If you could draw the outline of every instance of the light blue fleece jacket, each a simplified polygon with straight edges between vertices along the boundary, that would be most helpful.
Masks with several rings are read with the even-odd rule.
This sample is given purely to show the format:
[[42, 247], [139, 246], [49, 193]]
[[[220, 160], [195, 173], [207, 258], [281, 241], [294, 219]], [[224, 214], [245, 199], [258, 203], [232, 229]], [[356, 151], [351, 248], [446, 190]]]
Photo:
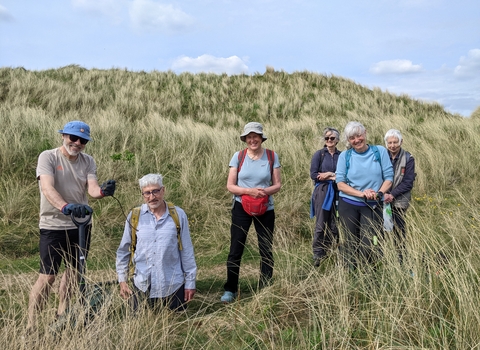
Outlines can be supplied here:
[[[368, 188], [378, 191], [385, 180], [393, 181], [393, 168], [387, 151], [385, 147], [378, 145], [377, 147], [380, 155], [381, 165], [377, 160], [371, 146], [363, 153], [358, 153], [354, 150], [351, 151], [350, 164], [347, 175], [346, 160], [347, 151], [341, 153], [338, 160], [336, 171], [336, 183], [345, 182], [356, 190], [363, 191]], [[365, 201], [362, 197], [358, 197], [345, 194], [344, 192], [340, 191], [338, 196], [361, 202]]]

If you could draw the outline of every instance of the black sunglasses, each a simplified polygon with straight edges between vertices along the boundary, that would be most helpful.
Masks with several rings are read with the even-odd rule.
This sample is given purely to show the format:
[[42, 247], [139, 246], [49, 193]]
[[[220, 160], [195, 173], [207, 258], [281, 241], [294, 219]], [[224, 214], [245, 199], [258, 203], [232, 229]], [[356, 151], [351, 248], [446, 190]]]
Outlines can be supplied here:
[[331, 140], [329, 141], [335, 141], [336, 139], [337, 138], [332, 136], [330, 137], [325, 137], [325, 141]]
[[88, 140], [74, 135], [70, 135], [69, 133], [69, 139], [73, 142], [75, 142], [80, 139], [80, 143], [83, 145], [87, 144]]

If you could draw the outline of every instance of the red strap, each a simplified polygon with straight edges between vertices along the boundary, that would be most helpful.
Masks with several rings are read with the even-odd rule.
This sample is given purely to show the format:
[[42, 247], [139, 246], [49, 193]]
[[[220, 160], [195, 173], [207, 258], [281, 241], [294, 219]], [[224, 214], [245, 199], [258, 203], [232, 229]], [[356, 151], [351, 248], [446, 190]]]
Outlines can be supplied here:
[[241, 171], [240, 170], [243, 164], [245, 157], [247, 153], [247, 149], [246, 149], [239, 151], [238, 157], [239, 165], [237, 169], [237, 173]]
[[[271, 149], [266, 149], [268, 161], [269, 161], [270, 167], [271, 177], [273, 177], [274, 156], [274, 151], [270, 150]], [[240, 172], [242, 166], [244, 162], [245, 158], [247, 154], [247, 149], [246, 149], [239, 151], [238, 157], [239, 165], [237, 169], [237, 173]]]

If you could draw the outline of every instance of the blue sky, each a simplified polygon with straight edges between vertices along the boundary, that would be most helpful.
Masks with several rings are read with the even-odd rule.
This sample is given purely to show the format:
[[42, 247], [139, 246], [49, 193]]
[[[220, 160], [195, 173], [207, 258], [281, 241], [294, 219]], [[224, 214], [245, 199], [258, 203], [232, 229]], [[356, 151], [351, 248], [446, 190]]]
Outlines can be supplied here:
[[30, 70], [42, 70], [76, 64], [89, 69], [124, 68], [135, 71], [209, 72], [235, 74], [263, 73], [267, 65], [290, 73], [296, 71], [308, 71], [347, 78], [370, 88], [377, 87], [395, 94], [406, 94], [416, 99], [438, 102], [451, 112], [467, 116], [480, 106], [480, 0], [214, 0], [42, 0], [0, 0], [0, 67], [23, 67]]

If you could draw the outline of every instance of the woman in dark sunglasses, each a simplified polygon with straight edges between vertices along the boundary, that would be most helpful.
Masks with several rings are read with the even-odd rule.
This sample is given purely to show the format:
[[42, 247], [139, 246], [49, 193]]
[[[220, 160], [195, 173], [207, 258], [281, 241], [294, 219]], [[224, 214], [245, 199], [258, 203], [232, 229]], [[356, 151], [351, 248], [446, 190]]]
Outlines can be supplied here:
[[311, 217], [316, 216], [312, 247], [313, 251], [314, 266], [318, 267], [327, 254], [333, 247], [334, 243], [338, 243], [338, 231], [335, 219], [336, 207], [336, 200], [338, 192], [335, 180], [335, 174], [337, 162], [340, 152], [336, 147], [339, 141], [340, 133], [334, 128], [328, 127], [323, 130], [324, 147], [316, 152], [312, 157], [310, 169], [310, 176], [314, 183], [314, 189], [312, 194], [311, 207]]

